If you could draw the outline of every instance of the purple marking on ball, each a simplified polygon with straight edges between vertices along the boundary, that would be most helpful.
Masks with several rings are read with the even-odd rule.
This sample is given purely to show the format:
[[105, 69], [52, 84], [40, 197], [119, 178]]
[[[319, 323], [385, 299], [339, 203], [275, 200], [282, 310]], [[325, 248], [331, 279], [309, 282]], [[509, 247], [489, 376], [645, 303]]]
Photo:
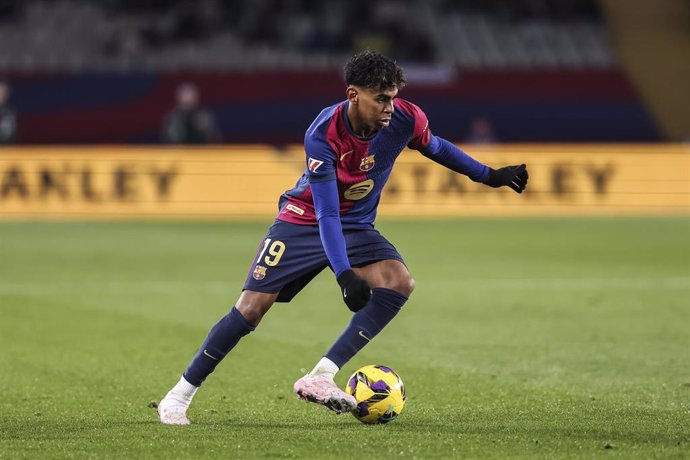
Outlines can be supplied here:
[[385, 366], [379, 365], [378, 364], [377, 368], [383, 371], [384, 372], [391, 373], [395, 372], [390, 368]]
[[382, 380], [380, 380], [371, 384], [370, 387], [373, 390], [377, 392], [384, 392], [389, 390], [389, 388], [386, 382]]
[[361, 417], [365, 416], [369, 414], [368, 406], [366, 402], [362, 402], [360, 403], [359, 403], [356, 411], [357, 415]]
[[349, 380], [348, 384], [349, 388], [352, 390], [353, 394], [355, 390], [357, 385], [357, 380], [356, 376], [354, 376]]

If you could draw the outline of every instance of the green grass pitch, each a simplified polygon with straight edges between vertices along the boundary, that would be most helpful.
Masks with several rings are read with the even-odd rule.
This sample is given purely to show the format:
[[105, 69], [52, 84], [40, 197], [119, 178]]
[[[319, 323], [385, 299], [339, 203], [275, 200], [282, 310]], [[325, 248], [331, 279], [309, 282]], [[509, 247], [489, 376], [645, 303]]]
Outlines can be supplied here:
[[412, 222], [383, 220], [378, 227], [400, 249], [417, 281], [417, 290], [396, 320], [336, 376], [340, 386], [358, 366], [381, 362], [399, 371], [410, 395], [404, 413], [390, 425], [364, 426], [349, 415], [336, 416], [319, 407], [295, 400], [291, 384], [316, 362], [345, 325], [350, 317], [331, 274], [325, 272], [290, 304], [277, 304], [259, 327], [234, 350], [197, 394], [190, 413], [191, 427], [161, 427], [148, 403], [161, 397], [178, 378], [213, 323], [232, 307], [268, 223], [0, 223], [0, 458], [496, 458], [690, 458], [690, 218], [678, 218], [475, 220]]

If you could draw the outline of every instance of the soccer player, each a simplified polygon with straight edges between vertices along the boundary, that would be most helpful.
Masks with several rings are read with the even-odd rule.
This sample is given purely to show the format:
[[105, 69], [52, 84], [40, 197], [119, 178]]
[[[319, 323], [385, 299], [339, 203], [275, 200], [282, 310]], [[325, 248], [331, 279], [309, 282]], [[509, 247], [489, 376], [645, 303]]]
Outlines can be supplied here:
[[334, 383], [334, 375], [393, 319], [407, 301], [414, 288], [414, 281], [397, 250], [373, 227], [381, 193], [398, 156], [406, 146], [417, 150], [430, 159], [473, 180], [494, 187], [508, 186], [520, 194], [526, 187], [528, 176], [525, 164], [495, 170], [475, 160], [449, 142], [432, 134], [424, 112], [412, 103], [397, 97], [405, 82], [403, 71], [394, 61], [376, 52], [366, 51], [353, 57], [345, 66], [346, 100], [322, 110], [305, 134], [306, 168], [294, 188], [284, 193], [279, 200], [279, 212], [258, 250], [239, 298], [230, 312], [214, 325], [179, 381], [158, 405], [159, 420], [164, 424], [183, 425], [189, 424], [186, 412], [198, 388], [241, 338], [253, 331], [274, 302], [288, 302], [324, 268], [330, 267], [334, 273], [344, 301], [353, 314], [350, 323], [312, 370], [293, 385], [298, 398], [322, 405], [338, 413], [352, 411], [356, 405], [354, 398], [343, 391]]

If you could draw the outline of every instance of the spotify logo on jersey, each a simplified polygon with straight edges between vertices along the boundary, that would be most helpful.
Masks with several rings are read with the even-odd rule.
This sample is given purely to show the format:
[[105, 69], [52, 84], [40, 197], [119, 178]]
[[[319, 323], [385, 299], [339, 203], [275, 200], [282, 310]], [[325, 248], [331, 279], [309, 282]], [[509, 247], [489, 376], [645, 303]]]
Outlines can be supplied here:
[[350, 187], [344, 192], [344, 197], [349, 200], [359, 200], [367, 196], [372, 190], [375, 182], [371, 179], [367, 179], [367, 180], [354, 184]]

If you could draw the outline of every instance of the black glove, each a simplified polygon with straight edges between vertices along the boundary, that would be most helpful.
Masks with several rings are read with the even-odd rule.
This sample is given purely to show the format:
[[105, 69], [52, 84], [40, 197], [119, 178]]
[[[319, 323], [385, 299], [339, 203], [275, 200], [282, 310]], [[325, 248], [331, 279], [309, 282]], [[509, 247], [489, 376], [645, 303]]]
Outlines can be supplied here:
[[528, 181], [528, 174], [525, 163], [518, 166], [508, 166], [495, 170], [490, 168], [488, 176], [484, 183], [489, 186], [496, 188], [503, 186], [508, 186], [518, 193], [522, 193], [526, 186]]
[[353, 270], [349, 269], [342, 273], [337, 277], [337, 281], [340, 286], [344, 301], [351, 311], [356, 312], [365, 306], [371, 297], [371, 289], [367, 282], [355, 274]]

